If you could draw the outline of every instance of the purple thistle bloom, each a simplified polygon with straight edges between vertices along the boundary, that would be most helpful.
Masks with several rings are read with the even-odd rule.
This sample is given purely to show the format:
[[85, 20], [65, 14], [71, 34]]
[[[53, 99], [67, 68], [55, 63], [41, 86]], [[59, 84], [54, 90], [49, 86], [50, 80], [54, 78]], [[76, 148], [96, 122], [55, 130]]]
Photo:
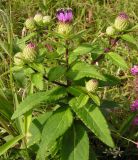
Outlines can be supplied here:
[[132, 124], [134, 125], [138, 125], [138, 116], [136, 116], [133, 121]]
[[118, 17], [122, 19], [128, 19], [129, 18], [127, 14], [124, 12], [120, 12], [122, 13], [119, 13]]
[[64, 9], [60, 8], [62, 9], [58, 9], [57, 12], [56, 16], [59, 22], [68, 23], [70, 23], [72, 21], [73, 17], [72, 9], [70, 8]]
[[138, 100], [135, 100], [132, 104], [130, 108], [132, 112], [137, 111], [138, 109]]
[[138, 66], [137, 65], [133, 65], [135, 66], [131, 68], [131, 74], [133, 75], [137, 75], [138, 73]]
[[27, 46], [30, 48], [36, 48], [36, 45], [34, 43], [30, 42]]

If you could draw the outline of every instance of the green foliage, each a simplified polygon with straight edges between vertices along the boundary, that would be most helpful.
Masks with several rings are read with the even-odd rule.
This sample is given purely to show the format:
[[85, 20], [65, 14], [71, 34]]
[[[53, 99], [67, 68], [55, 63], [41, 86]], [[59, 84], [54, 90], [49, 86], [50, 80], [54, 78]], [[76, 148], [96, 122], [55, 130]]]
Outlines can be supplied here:
[[48, 74], [49, 81], [53, 81], [58, 79], [65, 74], [66, 70], [65, 68], [61, 66], [59, 66], [51, 68]]
[[39, 104], [44, 101], [45, 101], [45, 103], [49, 104], [55, 102], [57, 100], [66, 96], [66, 92], [65, 88], [61, 87], [55, 87], [57, 88], [53, 88], [52, 90], [45, 92], [40, 92], [32, 94], [27, 97], [26, 96], [26, 100], [25, 98], [24, 101], [20, 103], [17, 109], [14, 113], [12, 117], [12, 119], [14, 119], [20, 116], [28, 111], [34, 109], [32, 108], [40, 107], [40, 105]]
[[84, 128], [84, 127], [77, 123], [75, 123], [65, 134], [63, 138], [62, 146], [61, 159], [62, 160], [89, 160], [89, 141], [87, 133]]
[[73, 119], [72, 114], [70, 110], [64, 106], [64, 108], [60, 108], [53, 113], [53, 114], [48, 120], [45, 124], [42, 132], [42, 136], [40, 145], [38, 153], [38, 157], [41, 157], [41, 159], [44, 159], [46, 155], [45, 154], [48, 149], [48, 146], [52, 143], [58, 138], [66, 132], [66, 131], [71, 125], [73, 121]]
[[91, 52], [93, 48], [92, 47], [92, 46], [88, 44], [84, 44], [79, 46], [77, 46], [79, 47], [75, 49], [69, 56], [69, 61], [70, 63], [75, 60], [76, 60], [77, 57]]
[[122, 57], [118, 54], [113, 52], [108, 52], [110, 53], [106, 54], [106, 58], [107, 58], [112, 61], [112, 63], [123, 69], [128, 69], [127, 63], [126, 63]]
[[38, 116], [39, 117], [34, 118], [30, 126], [29, 132], [31, 136], [29, 139], [29, 141], [27, 143], [27, 147], [31, 147], [30, 146], [35, 144], [39, 142], [41, 138], [42, 130], [47, 120], [52, 114], [52, 112], [48, 111], [50, 112], [47, 112]]
[[20, 140], [25, 136], [21, 135], [18, 135], [20, 136], [17, 136], [10, 140], [0, 147], [0, 156], [5, 153], [8, 149], [12, 147]]
[[78, 104], [76, 100], [76, 98], [75, 98], [70, 101], [70, 105], [73, 110], [77, 115], [91, 131], [94, 132], [95, 135], [106, 144], [110, 146], [110, 147], [114, 147], [114, 144], [112, 139], [110, 133], [107, 123], [103, 115], [98, 107], [91, 105], [86, 105], [86, 106], [82, 108], [78, 108]]
[[81, 79], [85, 77], [88, 77], [98, 79], [105, 81], [105, 77], [100, 73], [98, 71], [96, 68], [96, 67], [90, 65], [82, 62], [79, 62], [75, 64], [67, 74], [68, 77], [73, 80], [77, 80]]
[[[40, 2], [37, 0], [32, 2], [28, 0], [21, 1], [16, 0], [10, 1], [0, 1], [0, 98], [0, 151], [1, 159], [12, 159], [65, 160], [85, 160], [110, 159], [115, 158], [120, 159], [135, 159], [135, 151], [131, 152], [134, 148], [128, 141], [136, 144], [137, 134], [135, 126], [132, 126], [133, 120], [137, 117], [137, 113], [129, 113], [130, 101], [133, 100], [135, 92], [132, 92], [132, 76], [130, 76], [130, 66], [137, 63], [137, 49], [138, 49], [136, 32], [138, 28], [137, 21], [137, 6], [135, 0], [127, 1], [129, 0], [121, 1], [98, 0], [84, 1], [59, 1], [44, 0]], [[115, 20], [121, 10], [125, 12], [129, 15], [129, 28], [125, 30], [114, 30], [113, 34], [106, 32], [108, 26], [115, 26], [113, 20]], [[64, 8], [66, 7], [72, 8], [73, 16], [71, 23], [57, 22], [55, 15], [58, 8]], [[49, 17], [49, 22], [45, 24], [42, 22], [44, 17]], [[85, 85], [97, 81], [95, 90], [92, 89], [93, 85]], [[26, 21], [30, 16], [33, 23], [26, 25]], [[26, 54], [21, 55], [27, 45], [27, 50]], [[32, 29], [27, 28], [33, 24]], [[112, 149], [114, 146], [115, 141], [116, 148]], [[118, 23], [122, 24], [122, 20]], [[25, 57], [29, 57], [27, 61]]]

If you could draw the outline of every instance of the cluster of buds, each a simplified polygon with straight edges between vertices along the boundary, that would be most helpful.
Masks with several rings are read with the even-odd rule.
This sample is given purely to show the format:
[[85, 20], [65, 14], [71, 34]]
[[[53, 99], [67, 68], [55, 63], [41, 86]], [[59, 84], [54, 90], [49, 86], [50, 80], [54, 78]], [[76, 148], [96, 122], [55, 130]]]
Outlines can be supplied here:
[[[135, 76], [134, 82], [134, 86], [136, 95], [136, 101], [135, 99], [131, 105], [130, 110], [133, 112], [137, 112], [138, 110], [138, 96], [137, 98], [138, 92], [138, 66], [137, 65], [133, 65], [135, 66], [131, 68], [131, 73], [134, 77]], [[133, 121], [134, 126], [135, 125], [138, 125], [138, 114]]]
[[86, 82], [85, 86], [87, 91], [90, 92], [95, 92], [98, 87], [98, 81], [96, 79], [92, 79], [90, 80], [87, 82]]
[[31, 17], [27, 19], [25, 23], [25, 27], [30, 30], [34, 30], [38, 27], [36, 26], [44, 26], [50, 23], [51, 19], [51, 17], [49, 16], [44, 16], [40, 13], [38, 13], [33, 17]]
[[123, 12], [119, 13], [119, 14], [116, 18], [113, 26], [111, 26], [107, 27], [106, 32], [107, 35], [110, 36], [114, 36], [118, 31], [121, 32], [126, 30], [129, 24], [129, 18], [127, 14]]
[[71, 30], [72, 28], [70, 24], [71, 24], [73, 17], [72, 9], [70, 8], [66, 8], [68, 9], [58, 9], [56, 15], [56, 16], [58, 20], [57, 32], [60, 34], [64, 34], [64, 35], [68, 34]]
[[19, 52], [15, 54], [14, 59], [14, 64], [20, 66], [24, 65], [25, 62], [33, 62], [35, 60], [37, 52], [36, 51], [36, 45], [32, 43], [29, 43], [28, 46], [27, 44], [23, 50], [23, 52]]

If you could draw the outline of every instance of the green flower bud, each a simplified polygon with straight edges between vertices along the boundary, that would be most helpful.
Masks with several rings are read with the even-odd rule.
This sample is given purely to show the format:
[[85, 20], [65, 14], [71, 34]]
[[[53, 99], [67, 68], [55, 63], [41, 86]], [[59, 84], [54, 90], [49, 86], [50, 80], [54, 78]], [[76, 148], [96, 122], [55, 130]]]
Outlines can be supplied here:
[[108, 28], [107, 26], [106, 33], [108, 36], [112, 36], [115, 35], [115, 31], [116, 32], [114, 28], [115, 27], [109, 26]]
[[33, 18], [28, 18], [25, 23], [26, 28], [30, 30], [34, 30], [35, 28], [35, 22]]
[[129, 20], [127, 15], [124, 13], [120, 13], [119, 15], [115, 20], [114, 26], [118, 31], [122, 31], [126, 30], [129, 24]]
[[44, 16], [43, 19], [43, 24], [47, 24], [50, 23], [51, 19], [51, 17], [49, 16]]
[[35, 22], [39, 25], [42, 25], [43, 23], [43, 17], [41, 13], [37, 13], [34, 17]]
[[23, 57], [23, 53], [21, 52], [19, 52], [15, 54], [14, 57], [14, 64], [17, 65], [23, 65], [24, 64]]
[[85, 86], [87, 91], [90, 92], [94, 92], [98, 87], [98, 81], [94, 79], [89, 80], [88, 83], [87, 81]]
[[33, 62], [36, 57], [36, 48], [35, 44], [31, 43], [30, 43], [24, 48], [23, 53], [24, 59], [29, 62]]
[[57, 27], [57, 32], [60, 34], [64, 34], [65, 35], [69, 34], [72, 28], [70, 24], [66, 23], [59, 23]]

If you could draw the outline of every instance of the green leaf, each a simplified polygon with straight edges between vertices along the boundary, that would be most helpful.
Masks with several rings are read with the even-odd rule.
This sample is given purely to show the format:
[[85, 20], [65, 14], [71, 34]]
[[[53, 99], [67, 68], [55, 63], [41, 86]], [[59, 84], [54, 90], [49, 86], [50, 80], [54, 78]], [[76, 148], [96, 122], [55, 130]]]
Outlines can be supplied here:
[[44, 125], [47, 120], [52, 114], [52, 112], [47, 112], [45, 113], [40, 115], [34, 119], [33, 120], [30, 126], [29, 132], [31, 136], [29, 139], [29, 141], [27, 143], [27, 147], [29, 147], [34, 144], [38, 142], [39, 140], [40, 142], [42, 130]]
[[98, 71], [95, 67], [85, 63], [79, 62], [75, 64], [72, 68], [67, 74], [67, 75], [70, 79], [77, 80], [81, 79], [85, 77], [89, 77], [102, 80], [105, 81], [105, 77], [100, 73]]
[[79, 47], [75, 49], [69, 56], [69, 61], [70, 63], [76, 59], [77, 57], [78, 56], [86, 54], [91, 52], [92, 50], [92, 45], [88, 44], [83, 44], [79, 46], [77, 46]]
[[67, 92], [75, 96], [80, 96], [80, 94], [85, 93], [83, 91], [78, 88], [74, 86], [71, 86], [67, 88]]
[[138, 24], [136, 24], [136, 25], [129, 29], [128, 31], [134, 31], [138, 30]]
[[106, 79], [106, 81], [100, 81], [100, 86], [112, 86], [120, 84], [120, 82], [121, 82], [119, 78], [109, 74], [104, 74], [104, 76]]
[[0, 156], [6, 152], [6, 151], [12, 147], [20, 140], [25, 136], [21, 135], [18, 135], [20, 136], [17, 136], [10, 140], [6, 143], [4, 145], [0, 146]]
[[110, 60], [111, 60], [113, 64], [117, 65], [117, 66], [122, 68], [123, 69], [128, 69], [127, 63], [126, 63], [122, 57], [118, 54], [113, 52], [109, 52], [108, 55], [107, 53], [105, 57]]
[[56, 66], [58, 67], [54, 67], [51, 69], [50, 70], [48, 74], [48, 79], [51, 81], [57, 80], [58, 79], [65, 74], [66, 70], [67, 69], [62, 66]]
[[43, 75], [40, 73], [34, 73], [32, 76], [32, 81], [33, 83], [36, 87], [37, 88], [40, 90], [43, 90]]
[[38, 34], [36, 33], [32, 32], [34, 33], [30, 33], [30, 34], [26, 36], [21, 39], [18, 39], [17, 41], [17, 45], [24, 44], [24, 43], [32, 38]]
[[132, 35], [125, 34], [121, 36], [122, 39], [128, 42], [134, 44], [132, 45], [136, 45], [137, 49], [138, 47], [137, 42], [135, 38], [134, 39], [133, 35]]
[[2, 96], [0, 94], [0, 113], [6, 118], [10, 121], [11, 119], [11, 117], [13, 113], [13, 107], [9, 102], [9, 101]]
[[76, 123], [76, 124], [71, 127], [65, 134], [63, 138], [62, 148], [61, 153], [61, 160], [89, 160], [89, 139], [87, 133], [81, 125]]
[[138, 114], [134, 112], [135, 113], [131, 113], [128, 117], [122, 124], [120, 127], [119, 132], [122, 136], [129, 128], [132, 123], [132, 122], [134, 118], [134, 117]]
[[104, 117], [99, 108], [93, 105], [89, 105], [88, 107], [88, 105], [84, 107], [79, 109], [78, 106], [76, 99], [77, 98], [73, 98], [69, 103], [72, 109], [83, 122], [98, 138], [106, 144], [111, 147], [114, 147], [114, 145], [110, 132], [108, 125]]
[[84, 107], [87, 103], [89, 99], [89, 96], [84, 94], [81, 94], [80, 96], [76, 98], [76, 100], [78, 104], [78, 108]]
[[63, 135], [66, 131], [71, 125], [73, 120], [73, 117], [71, 111], [67, 108], [60, 108], [53, 113], [53, 114], [46, 122], [42, 132], [42, 136], [40, 145], [39, 149], [40, 148], [38, 152], [38, 157], [42, 157], [40, 158], [43, 159], [45, 158], [45, 153], [48, 149], [48, 147], [51, 143], [55, 142], [56, 139]]
[[98, 96], [96, 94], [92, 93], [88, 93], [88, 94], [93, 101], [97, 106], [100, 106], [100, 100]]
[[28, 111], [34, 108], [39, 107], [41, 106], [39, 104], [44, 101], [47, 104], [54, 102], [59, 99], [65, 97], [67, 95], [66, 90], [64, 87], [56, 87], [48, 91], [44, 92], [40, 92], [32, 94], [31, 94], [24, 99], [19, 105], [17, 109], [14, 113], [12, 117], [12, 119], [14, 119], [22, 115]]

